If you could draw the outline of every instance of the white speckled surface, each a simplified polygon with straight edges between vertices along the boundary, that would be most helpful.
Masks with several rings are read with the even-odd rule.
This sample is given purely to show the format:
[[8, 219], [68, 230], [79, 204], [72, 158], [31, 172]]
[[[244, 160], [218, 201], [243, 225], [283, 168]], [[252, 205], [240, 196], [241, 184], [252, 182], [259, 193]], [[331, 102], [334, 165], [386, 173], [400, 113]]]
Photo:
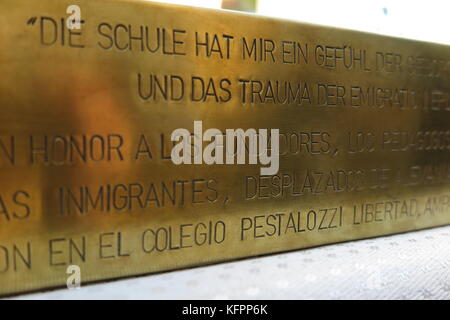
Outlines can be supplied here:
[[93, 285], [87, 285], [75, 290], [66, 289], [15, 297], [14, 299], [450, 299], [450, 226], [402, 234], [332, 245], [269, 256], [178, 271], [134, 278]]

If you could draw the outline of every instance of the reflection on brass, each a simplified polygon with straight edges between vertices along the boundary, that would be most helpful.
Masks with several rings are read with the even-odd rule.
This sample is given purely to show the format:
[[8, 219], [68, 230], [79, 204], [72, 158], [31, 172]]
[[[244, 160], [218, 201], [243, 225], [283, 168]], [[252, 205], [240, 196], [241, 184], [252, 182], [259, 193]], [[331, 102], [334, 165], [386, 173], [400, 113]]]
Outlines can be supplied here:
[[[0, 40], [0, 295], [66, 285], [69, 275], [66, 271], [70, 265], [80, 266], [81, 283], [173, 269], [448, 224], [450, 220], [450, 50], [448, 46], [241, 14], [137, 1], [32, 1], [4, 0], [0, 2]], [[171, 162], [171, 132], [182, 127], [193, 133], [194, 121], [202, 121], [203, 129], [279, 129], [280, 169], [274, 176], [260, 176], [261, 165], [177, 164]], [[79, 8], [67, 10], [74, 2]]]
[[257, 0], [222, 0], [222, 8], [225, 9], [241, 11], [250, 12], [255, 12], [257, 4]]

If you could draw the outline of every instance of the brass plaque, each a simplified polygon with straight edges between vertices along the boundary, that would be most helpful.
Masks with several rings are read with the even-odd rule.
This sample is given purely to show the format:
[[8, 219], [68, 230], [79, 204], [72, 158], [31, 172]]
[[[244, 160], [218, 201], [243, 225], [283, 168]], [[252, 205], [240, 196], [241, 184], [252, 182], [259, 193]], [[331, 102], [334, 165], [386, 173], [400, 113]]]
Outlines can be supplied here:
[[[66, 285], [77, 267], [82, 283], [207, 264], [234, 259], [450, 224], [450, 50], [448, 46], [236, 13], [136, 1], [34, 1], [2, 0], [0, 38], [0, 295]], [[241, 145], [247, 157], [226, 161], [229, 131], [248, 133], [253, 128], [259, 138], [266, 129], [266, 140], [254, 140], [260, 145], [254, 161], [250, 162], [251, 139]], [[191, 151], [180, 165], [174, 162], [173, 151], [178, 145], [171, 135], [178, 129], [188, 133]], [[213, 141], [224, 143], [211, 151]]]

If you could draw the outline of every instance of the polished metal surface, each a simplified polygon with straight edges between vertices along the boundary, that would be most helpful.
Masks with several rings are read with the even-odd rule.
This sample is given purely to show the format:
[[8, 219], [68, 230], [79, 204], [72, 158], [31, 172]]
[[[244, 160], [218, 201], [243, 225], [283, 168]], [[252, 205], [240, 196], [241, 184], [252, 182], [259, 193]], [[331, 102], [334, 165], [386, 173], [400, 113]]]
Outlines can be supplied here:
[[[450, 224], [450, 63], [448, 46], [242, 14], [137, 1], [78, 0], [79, 20], [67, 13], [71, 1], [3, 0], [0, 4], [1, 21], [0, 86], [0, 295], [67, 285], [69, 265], [81, 268], [81, 283], [180, 268], [436, 226]], [[279, 170], [271, 176], [261, 176], [259, 164], [174, 164], [171, 159], [171, 132], [182, 127], [193, 133], [195, 121], [202, 121], [203, 129], [279, 129]], [[80, 24], [80, 29], [68, 29], [67, 20]]]

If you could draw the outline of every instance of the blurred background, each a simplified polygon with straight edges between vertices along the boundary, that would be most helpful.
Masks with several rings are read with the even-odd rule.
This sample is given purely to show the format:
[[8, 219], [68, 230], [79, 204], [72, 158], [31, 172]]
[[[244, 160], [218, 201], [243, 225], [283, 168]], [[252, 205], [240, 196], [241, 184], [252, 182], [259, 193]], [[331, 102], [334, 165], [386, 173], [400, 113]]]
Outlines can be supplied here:
[[261, 15], [276, 17], [324, 25], [353, 29], [406, 38], [450, 44], [450, 0], [444, 0], [342, 0], [338, 1], [333, 0], [203, 0], [157, 0], [161, 2], [220, 9], [224, 9], [251, 12]]

